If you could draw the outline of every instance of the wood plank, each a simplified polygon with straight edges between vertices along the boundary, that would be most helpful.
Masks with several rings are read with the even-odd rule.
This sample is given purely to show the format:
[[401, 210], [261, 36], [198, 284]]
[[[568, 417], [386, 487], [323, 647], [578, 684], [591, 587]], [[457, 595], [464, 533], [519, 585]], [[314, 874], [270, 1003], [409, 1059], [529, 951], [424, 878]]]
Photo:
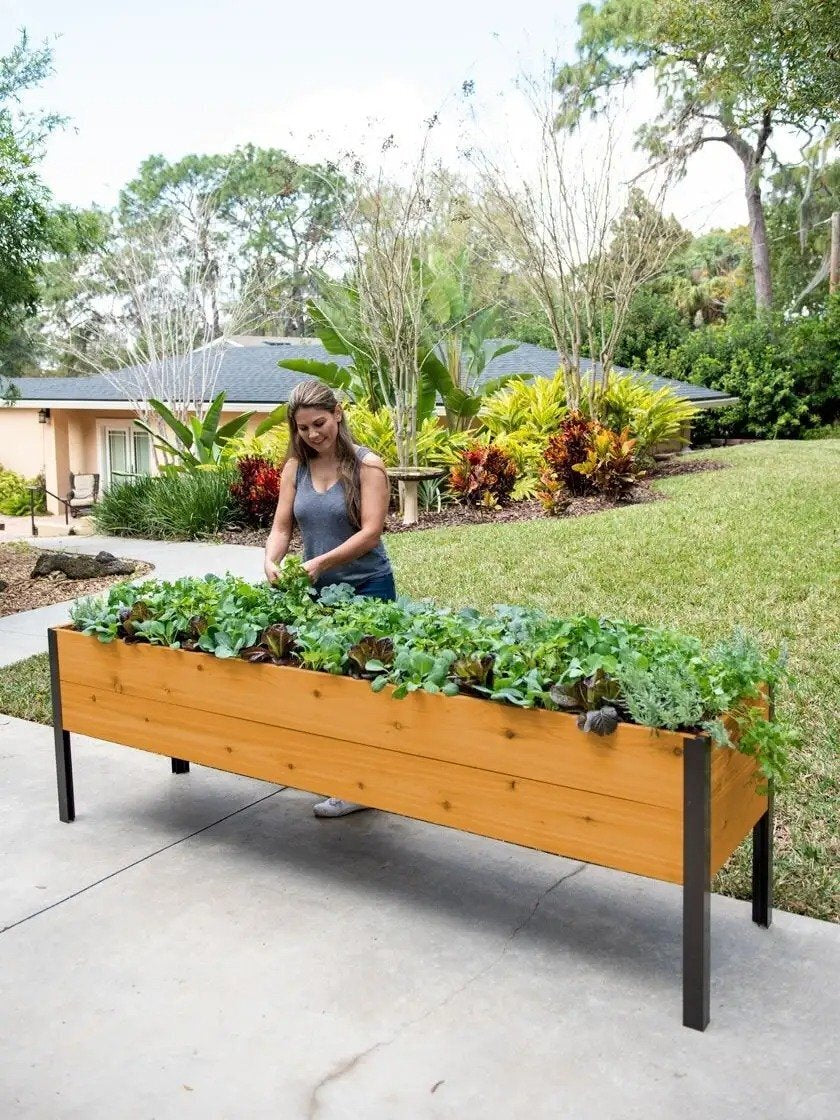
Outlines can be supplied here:
[[678, 811], [539, 782], [505, 774], [290, 729], [273, 736], [262, 723], [211, 713], [198, 719], [195, 711], [173, 702], [130, 697], [122, 693], [64, 681], [61, 691], [64, 726], [73, 731], [301, 789], [358, 800], [377, 808], [597, 864], [673, 882], [682, 881], [682, 824]]
[[729, 780], [712, 794], [711, 849], [711, 873], [715, 875], [750, 832], [767, 808], [767, 796], [757, 793], [758, 773], [754, 759], [734, 751], [727, 751], [734, 757], [727, 768]]
[[479, 699], [415, 693], [400, 701], [372, 692], [367, 682], [291, 668], [258, 665], [142, 645], [103, 644], [90, 637], [63, 629], [59, 634], [60, 679], [114, 690], [143, 699], [164, 699], [178, 706], [261, 722], [272, 727], [306, 731], [469, 766], [680, 810], [682, 802], [682, 735], [623, 724], [613, 736], [602, 738], [579, 731], [574, 715], [523, 709]]

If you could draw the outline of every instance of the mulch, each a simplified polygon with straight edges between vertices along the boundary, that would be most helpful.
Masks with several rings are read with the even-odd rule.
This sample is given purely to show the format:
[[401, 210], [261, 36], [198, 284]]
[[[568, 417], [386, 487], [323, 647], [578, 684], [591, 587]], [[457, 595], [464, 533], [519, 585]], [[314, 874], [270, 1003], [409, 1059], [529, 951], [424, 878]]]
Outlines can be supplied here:
[[[495, 524], [533, 520], [548, 516], [538, 501], [520, 501], [504, 507], [489, 509], [457, 503], [444, 505], [440, 511], [420, 511], [418, 522], [410, 526], [403, 525], [396, 511], [389, 512], [384, 533], [402, 533], [461, 526]], [[620, 501], [594, 496], [575, 498], [563, 513], [562, 517], [577, 517], [631, 505], [663, 500], [665, 496], [649, 485], [657, 479], [679, 475], [726, 469], [727, 464], [686, 455], [671, 458], [658, 462], [648, 471], [643, 483], [635, 487], [628, 496]], [[229, 528], [213, 537], [214, 540], [238, 545], [264, 546], [268, 529]], [[293, 554], [300, 553], [300, 538], [294, 533], [289, 551]]]
[[137, 566], [132, 576], [104, 576], [87, 580], [71, 580], [56, 573], [49, 577], [34, 579], [30, 578], [35, 561], [42, 550], [32, 548], [24, 544], [13, 543], [0, 546], [0, 589], [5, 582], [5, 588], [0, 591], [0, 618], [39, 607], [56, 604], [101, 591], [114, 584], [128, 578], [134, 579], [152, 570], [153, 565], [139, 561], [129, 560]]

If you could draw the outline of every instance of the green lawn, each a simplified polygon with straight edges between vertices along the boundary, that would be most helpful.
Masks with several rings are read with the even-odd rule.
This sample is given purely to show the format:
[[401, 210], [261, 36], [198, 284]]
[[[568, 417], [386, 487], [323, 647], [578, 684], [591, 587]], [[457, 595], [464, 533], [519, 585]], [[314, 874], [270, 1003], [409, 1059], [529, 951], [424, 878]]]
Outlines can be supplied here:
[[[840, 790], [840, 645], [840, 441], [753, 444], [713, 453], [730, 469], [675, 478], [658, 484], [669, 500], [571, 520], [560, 519], [393, 535], [387, 542], [403, 593], [486, 608], [499, 601], [538, 605], [555, 614], [596, 613], [666, 624], [711, 640], [740, 625], [770, 642], [787, 644], [794, 684], [779, 697], [779, 710], [800, 733], [791, 782], [777, 797], [775, 896], [779, 908], [840, 921], [840, 842], [837, 807]], [[0, 710], [47, 722], [48, 670], [45, 655], [0, 671]], [[749, 844], [745, 844], [717, 879], [716, 890], [749, 898]]]

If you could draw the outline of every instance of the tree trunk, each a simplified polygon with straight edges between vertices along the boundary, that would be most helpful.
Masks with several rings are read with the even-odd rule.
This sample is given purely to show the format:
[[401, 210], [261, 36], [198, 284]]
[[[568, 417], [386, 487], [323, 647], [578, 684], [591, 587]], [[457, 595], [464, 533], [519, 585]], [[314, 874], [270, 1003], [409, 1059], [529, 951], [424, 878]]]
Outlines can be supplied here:
[[745, 171], [745, 191], [748, 210], [754, 274], [756, 306], [762, 310], [769, 310], [772, 305], [772, 285], [769, 249], [761, 191], [754, 169], [748, 167]]

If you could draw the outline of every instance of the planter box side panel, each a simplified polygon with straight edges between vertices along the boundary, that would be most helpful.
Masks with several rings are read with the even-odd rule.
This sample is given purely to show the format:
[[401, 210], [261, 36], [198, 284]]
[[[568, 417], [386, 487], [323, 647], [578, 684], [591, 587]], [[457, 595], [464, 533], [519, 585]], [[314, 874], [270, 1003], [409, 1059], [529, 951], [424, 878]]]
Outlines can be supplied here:
[[680, 881], [682, 870], [681, 817], [676, 811], [401, 752], [291, 729], [274, 730], [260, 723], [213, 713], [200, 713], [166, 701], [140, 700], [123, 694], [64, 681], [62, 688], [63, 719], [67, 730], [308, 791], [361, 801], [373, 807], [581, 860], [674, 882]]
[[715, 874], [727, 861], [769, 807], [767, 795], [756, 792], [763, 781], [754, 759], [731, 749], [718, 748], [713, 751], [712, 762], [711, 851], [711, 875]]
[[386, 693], [374, 694], [367, 682], [297, 669], [245, 663], [144, 645], [105, 644], [71, 631], [58, 632], [60, 677], [65, 682], [118, 692], [142, 700], [163, 700], [193, 711], [198, 722], [206, 712], [263, 723], [267, 728], [309, 732], [369, 745], [680, 811], [682, 803], [682, 736], [626, 725], [605, 739], [579, 731], [573, 715], [522, 709], [468, 697], [447, 698], [418, 692], [396, 702]]

